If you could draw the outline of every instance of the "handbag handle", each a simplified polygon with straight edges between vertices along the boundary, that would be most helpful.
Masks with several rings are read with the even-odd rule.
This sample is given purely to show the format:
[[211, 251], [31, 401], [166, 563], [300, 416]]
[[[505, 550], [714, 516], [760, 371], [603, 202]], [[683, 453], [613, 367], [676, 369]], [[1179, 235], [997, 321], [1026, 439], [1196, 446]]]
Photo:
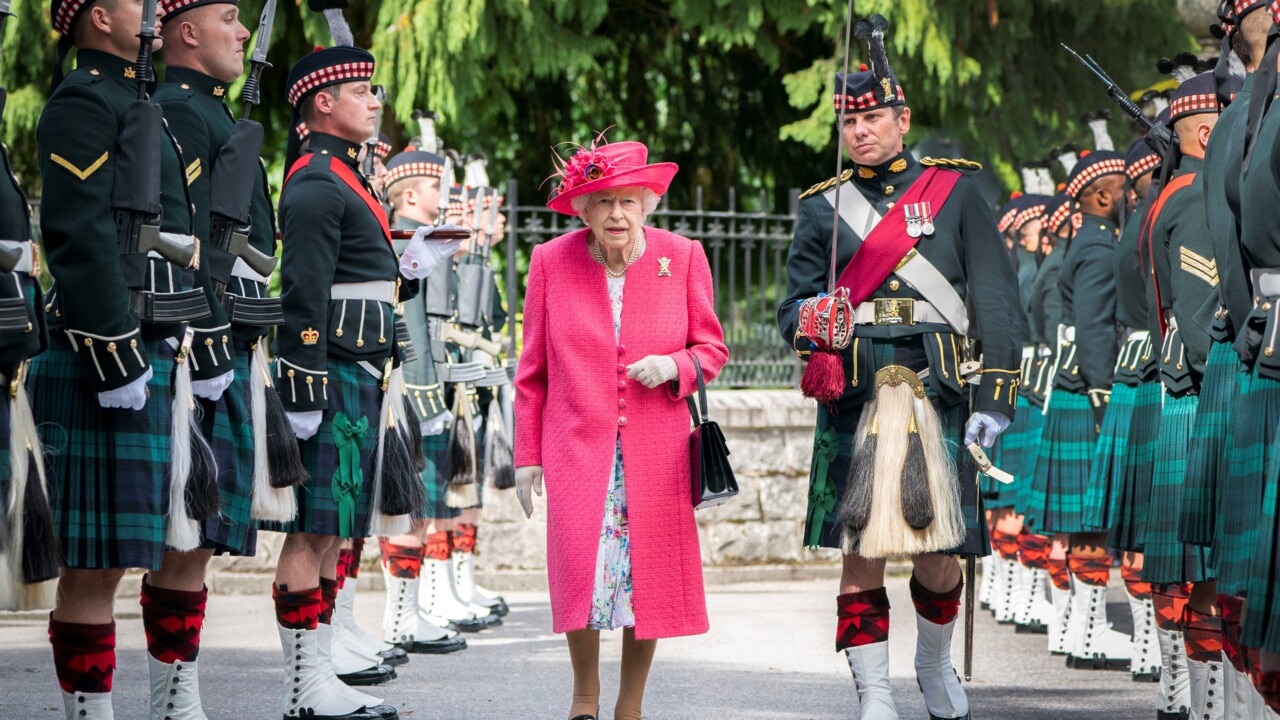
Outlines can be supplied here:
[[708, 414], [708, 407], [705, 382], [697, 354], [691, 353], [693, 360], [697, 382], [697, 402], [692, 395], [686, 397], [694, 425], [700, 425], [709, 421]]

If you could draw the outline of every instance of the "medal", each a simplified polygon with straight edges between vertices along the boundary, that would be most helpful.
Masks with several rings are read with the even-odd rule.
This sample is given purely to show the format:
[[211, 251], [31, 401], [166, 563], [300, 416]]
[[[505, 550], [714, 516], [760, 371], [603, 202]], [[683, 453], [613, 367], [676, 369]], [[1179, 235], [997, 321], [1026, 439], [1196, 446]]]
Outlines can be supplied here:
[[907, 233], [910, 238], [915, 239], [920, 238], [922, 231], [917, 204], [908, 204], [904, 206], [904, 213], [907, 224]]
[[921, 214], [923, 218], [923, 222], [922, 231], [924, 235], [930, 236], [934, 235], [936, 229], [932, 220], [931, 207], [930, 203], [926, 202], [921, 204], [922, 209]]

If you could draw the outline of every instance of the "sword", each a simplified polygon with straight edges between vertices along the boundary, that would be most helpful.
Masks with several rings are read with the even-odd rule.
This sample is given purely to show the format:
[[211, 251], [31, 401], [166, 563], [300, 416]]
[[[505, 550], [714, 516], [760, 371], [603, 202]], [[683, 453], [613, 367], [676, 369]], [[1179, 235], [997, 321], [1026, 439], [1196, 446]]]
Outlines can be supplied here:
[[244, 107], [243, 119], [249, 119], [252, 108], [260, 103], [260, 78], [264, 69], [272, 66], [267, 60], [277, 3], [277, 0], [267, 0], [261, 15], [254, 48], [251, 57], [251, 68], [242, 89], [241, 100]]
[[976, 558], [972, 554], [965, 557], [966, 584], [965, 589], [965, 639], [963, 668], [965, 682], [972, 682], [973, 655], [975, 586]]

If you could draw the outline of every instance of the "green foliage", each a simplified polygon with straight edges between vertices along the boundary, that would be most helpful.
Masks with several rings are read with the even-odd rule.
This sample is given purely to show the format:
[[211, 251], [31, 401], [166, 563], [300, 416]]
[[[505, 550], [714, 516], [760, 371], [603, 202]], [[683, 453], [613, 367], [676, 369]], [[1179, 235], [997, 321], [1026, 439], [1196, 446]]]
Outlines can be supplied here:
[[[752, 199], [763, 189], [775, 208], [784, 208], [789, 187], [806, 187], [829, 173], [827, 161], [835, 149], [830, 96], [847, 3], [835, 0], [354, 0], [346, 12], [359, 43], [372, 49], [380, 61], [376, 81], [388, 86], [391, 99], [383, 128], [399, 146], [413, 134], [411, 112], [416, 108], [437, 110], [441, 137], [463, 152], [486, 151], [492, 178], [516, 177], [522, 204], [546, 198], [552, 146], [567, 141], [586, 143], [607, 127], [610, 139], [638, 138], [649, 144], [655, 157], [682, 165], [671, 193], [674, 206], [691, 206], [699, 186], [709, 206], [724, 205], [731, 185]], [[1052, 0], [997, 0], [939, 3], [932, 0], [866, 0], [857, 4], [858, 12], [882, 12], [890, 21], [889, 53], [913, 109], [914, 140], [941, 128], [971, 155], [990, 161], [1007, 184], [1014, 179], [1014, 162], [1042, 157], [1050, 147], [1069, 141], [1088, 144], [1078, 116], [1108, 105], [1101, 86], [1056, 45], [1060, 40], [1093, 54], [1125, 88], [1133, 89], [1155, 80], [1154, 59], [1193, 47], [1168, 0], [1098, 0], [1079, 4]], [[3, 84], [10, 92], [2, 128], [16, 169], [29, 191], [36, 195], [35, 129], [55, 57], [45, 0], [15, 0], [3, 41]], [[269, 68], [263, 75], [264, 104], [253, 115], [266, 126], [275, 179], [280, 177], [291, 111], [284, 100], [285, 77], [292, 62], [329, 38], [326, 23], [297, 0], [279, 6]], [[241, 1], [241, 22], [254, 31], [263, 0]], [[859, 63], [864, 51], [855, 46], [852, 63]], [[1116, 121], [1117, 134], [1131, 129]]]

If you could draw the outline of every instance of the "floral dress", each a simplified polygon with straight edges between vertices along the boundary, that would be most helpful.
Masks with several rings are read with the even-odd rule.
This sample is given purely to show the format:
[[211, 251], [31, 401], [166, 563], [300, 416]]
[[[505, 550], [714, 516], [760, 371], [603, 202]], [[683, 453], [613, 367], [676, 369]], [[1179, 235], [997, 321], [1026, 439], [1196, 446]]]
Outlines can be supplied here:
[[[621, 440], [620, 435], [616, 443], [609, 487], [605, 500], [605, 509], [595, 573], [593, 597], [588, 627], [597, 630], [633, 627], [635, 623], [632, 602], [632, 577], [630, 542]], [[615, 339], [620, 337], [624, 279], [608, 277], [607, 281], [615, 330]]]

